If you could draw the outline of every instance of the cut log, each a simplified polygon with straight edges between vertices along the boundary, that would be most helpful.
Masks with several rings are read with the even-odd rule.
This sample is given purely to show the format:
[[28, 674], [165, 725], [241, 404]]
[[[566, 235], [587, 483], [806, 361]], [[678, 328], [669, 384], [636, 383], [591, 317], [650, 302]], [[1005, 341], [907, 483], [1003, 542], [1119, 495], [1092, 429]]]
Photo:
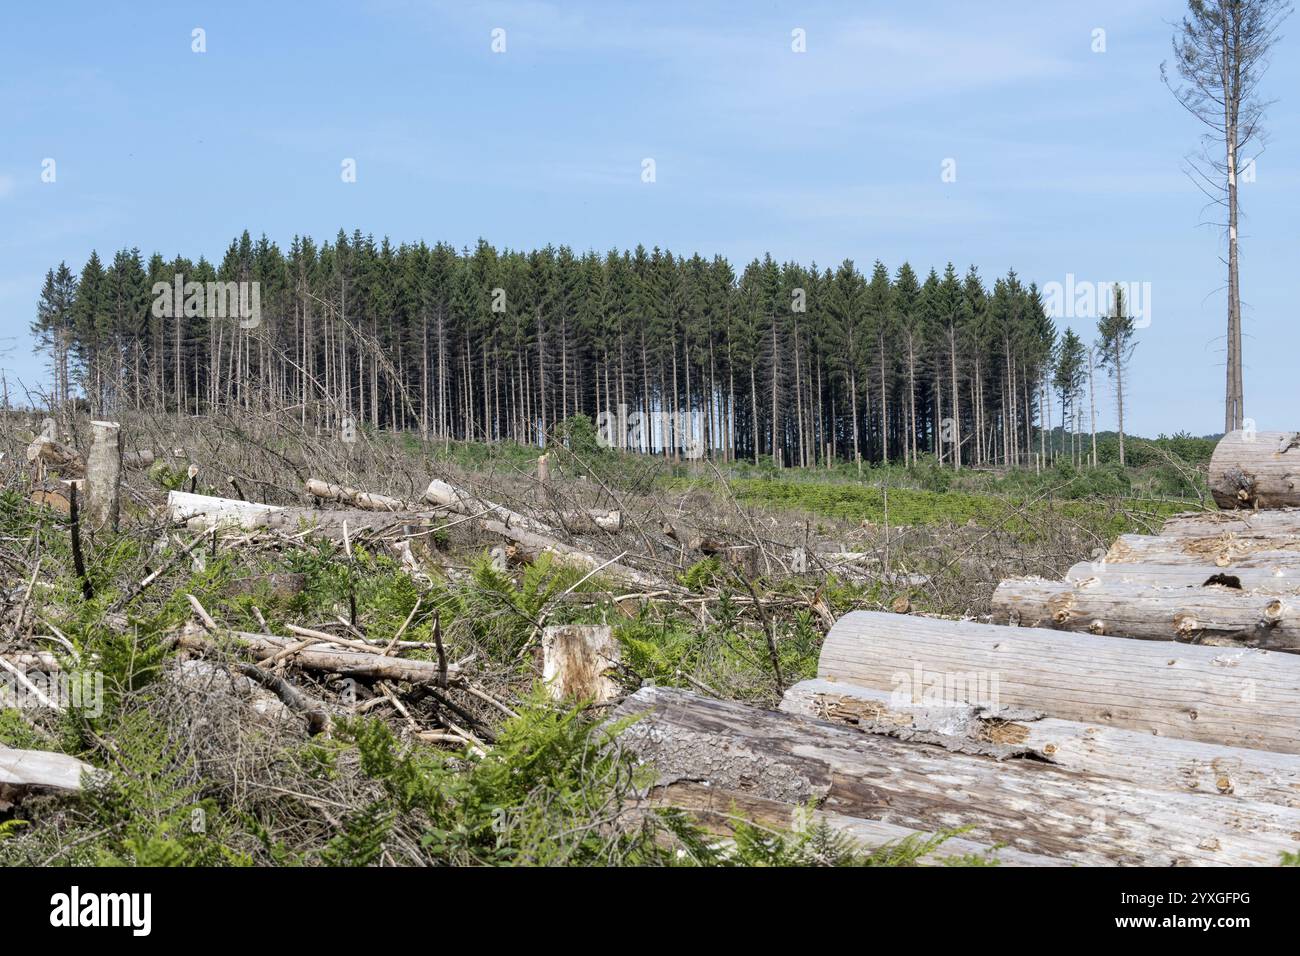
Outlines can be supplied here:
[[1014, 578], [1003, 580], [992, 597], [992, 623], [1051, 628], [1141, 639], [1179, 641], [1217, 646], [1261, 647], [1277, 651], [1300, 652], [1300, 598], [1230, 587], [1219, 583], [1193, 587], [1157, 587], [1119, 582], [1103, 574], [1083, 581], [1052, 581], [1041, 578]]
[[124, 467], [136, 469], [150, 467], [155, 460], [155, 456], [152, 450], [143, 449], [124, 453], [123, 458], [123, 463]]
[[62, 478], [79, 478], [85, 476], [85, 464], [83, 458], [76, 450], [41, 435], [29, 445], [26, 452], [27, 461], [36, 463], [44, 468], [56, 470]]
[[566, 511], [561, 513], [562, 524], [571, 533], [593, 533], [601, 531], [615, 533], [621, 530], [622, 526], [621, 512], [617, 510], [588, 509], [579, 511]]
[[30, 494], [30, 499], [33, 504], [50, 508], [65, 514], [70, 514], [70, 494], [72, 486], [76, 486], [79, 499], [85, 494], [85, 479], [74, 479], [72, 480], [48, 480], [43, 483]]
[[1232, 535], [1197, 537], [1169, 537], [1125, 534], [1119, 536], [1103, 558], [1106, 564], [1154, 563], [1177, 564], [1212, 564], [1219, 568], [1242, 567], [1283, 567], [1300, 568], [1300, 541], [1285, 536], [1263, 537], [1244, 537]]
[[[441, 687], [439, 663], [431, 661], [404, 659], [386, 656], [380, 647], [373, 653], [348, 649], [322, 641], [317, 644], [293, 651], [288, 657], [291, 663], [308, 670], [334, 673], [371, 680], [394, 680]], [[229, 640], [217, 641], [200, 626], [190, 621], [182, 630], [177, 639], [179, 646], [190, 650], [205, 651], [224, 645], [250, 652], [260, 659], [280, 653], [304, 642], [276, 636], [239, 631], [221, 631], [221, 636]], [[448, 671], [448, 679], [454, 682], [459, 679], [459, 669], [452, 664]]]
[[309, 478], [305, 483], [305, 489], [309, 494], [321, 499], [342, 502], [363, 510], [390, 512], [395, 512], [408, 510], [403, 502], [393, 497], [362, 491], [354, 488], [333, 484], [316, 479]]
[[1300, 563], [1292, 567], [1240, 567], [1224, 568], [1208, 564], [1124, 563], [1116, 564], [1081, 562], [1068, 569], [1066, 581], [1081, 582], [1096, 578], [1111, 582], [1162, 587], [1196, 587], [1216, 583], [1249, 591], [1280, 594], [1294, 594], [1300, 592]]
[[120, 423], [103, 421], [91, 421], [92, 442], [86, 465], [86, 520], [93, 529], [107, 528], [116, 531], [119, 517], [122, 464], [122, 442]]
[[12, 749], [0, 744], [0, 810], [9, 809], [15, 799], [30, 791], [51, 791], [74, 792], [81, 790], [83, 774], [98, 774], [94, 767], [69, 755], [44, 751]]
[[479, 497], [439, 479], [433, 479], [424, 492], [424, 500], [462, 515], [480, 516], [486, 519], [498, 521], [510, 526], [545, 535], [553, 535], [555, 530], [545, 523]]
[[862, 731], [973, 752], [1007, 750], [1036, 757], [1059, 767], [1125, 781], [1153, 790], [1207, 794], [1231, 801], [1246, 800], [1300, 808], [1300, 756], [1161, 737], [1135, 731], [1045, 717], [1033, 711], [994, 710], [971, 705], [931, 706], [896, 699], [893, 693], [819, 679], [800, 682], [786, 691], [780, 710], [853, 726]]
[[489, 520], [479, 522], [485, 531], [502, 536], [513, 542], [517, 549], [516, 558], [530, 563], [544, 554], [549, 554], [563, 563], [590, 571], [598, 569], [601, 576], [649, 591], [669, 589], [669, 585], [661, 579], [613, 561], [603, 560], [597, 556], [561, 543], [541, 535], [499, 521]]
[[1217, 445], [1211, 459], [1207, 476], [1210, 489], [1216, 503], [1222, 509], [1253, 508], [1277, 508], [1300, 505], [1300, 432], [1258, 432], [1237, 430], [1226, 434]]
[[266, 529], [294, 533], [305, 531], [311, 534], [336, 540], [342, 540], [344, 523], [352, 535], [360, 532], [383, 533], [390, 532], [413, 533], [431, 526], [436, 517], [430, 512], [377, 512], [361, 510], [324, 510], [275, 506], [254, 502], [171, 491], [168, 497], [169, 514], [172, 521], [185, 524], [192, 529], [230, 528], [244, 530]]
[[[874, 850], [889, 845], [897, 847], [904, 841], [925, 841], [933, 835], [882, 821], [868, 820], [815, 810], [732, 790], [724, 790], [686, 780], [650, 789], [647, 802], [652, 806], [671, 807], [685, 811], [707, 829], [725, 834], [732, 833], [740, 820], [782, 832], [790, 832], [813, 826], [823, 825], [854, 840], [859, 847]], [[1067, 861], [1028, 853], [1009, 847], [978, 843], [961, 837], [949, 837], [931, 852], [917, 860], [917, 866], [946, 865], [958, 858], [978, 857], [1011, 866], [1066, 866]]]
[[821, 653], [817, 677], [913, 695], [913, 699], [1030, 708], [1063, 719], [1102, 724], [1172, 737], [1300, 754], [1300, 657], [1263, 650], [1218, 648], [1163, 642], [1147, 642], [1050, 630], [900, 616], [882, 612], [855, 611], [840, 618], [828, 634]]
[[1300, 507], [1266, 511], [1238, 511], [1232, 512], [1216, 511], [1184, 513], [1172, 516], [1163, 523], [1160, 533], [1161, 537], [1208, 537], [1226, 534], [1261, 537], [1268, 536], [1293, 536], [1300, 541]]
[[278, 506], [226, 498], [199, 495], [180, 491], [170, 491], [168, 497], [169, 518], [193, 528], [210, 529], [220, 527], [229, 527], [250, 530], [267, 526], [268, 515], [285, 510]]
[[552, 698], [586, 701], [599, 705], [605, 704], [619, 696], [619, 686], [612, 676], [620, 663], [620, 648], [609, 625], [562, 625], [545, 627], [543, 634], [543, 679]]
[[1020, 852], [1060, 858], [1082, 865], [1271, 865], [1300, 846], [1300, 809], [1247, 801], [1222, 801], [1195, 794], [1154, 792], [1125, 782], [1067, 770], [1033, 759], [998, 760], [871, 734], [801, 716], [763, 711], [738, 703], [714, 700], [667, 688], [644, 688], [620, 705], [615, 716], [646, 715], [621, 733], [619, 745], [652, 765], [662, 787], [686, 781], [859, 818], [872, 819], [925, 832], [969, 828], [962, 836], [981, 843], [1003, 843]]

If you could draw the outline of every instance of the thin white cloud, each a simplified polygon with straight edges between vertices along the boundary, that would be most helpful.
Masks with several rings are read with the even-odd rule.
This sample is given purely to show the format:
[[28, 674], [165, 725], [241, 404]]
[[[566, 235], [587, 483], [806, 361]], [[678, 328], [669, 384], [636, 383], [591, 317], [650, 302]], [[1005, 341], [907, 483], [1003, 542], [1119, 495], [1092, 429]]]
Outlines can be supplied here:
[[[490, 28], [506, 29], [510, 52], [529, 57], [556, 55], [612, 60], [631, 70], [630, 57], [639, 57], [725, 106], [769, 109], [797, 103], [826, 113], [871, 102], [901, 104], [923, 98], [1064, 74], [1073, 68], [1060, 52], [1050, 52], [1037, 25], [982, 12], [975, 18], [985, 29], [973, 30], [959, 19], [920, 27], [898, 25], [884, 19], [847, 18], [797, 12], [743, 27], [701, 14], [689, 25], [664, 25], [666, 18], [658, 8], [597, 7], [592, 15], [539, 0], [496, 0], [471, 6], [444, 0], [414, 4], [409, 0], [373, 0], [373, 10], [414, 18], [438, 30], [479, 31], [486, 52]], [[797, 54], [791, 51], [791, 29], [806, 28], [807, 53]], [[759, 17], [746, 15], [744, 23], [753, 24]]]
[[835, 222], [862, 227], [904, 223], [909, 230], [918, 226], [944, 226], [988, 223], [998, 218], [997, 210], [986, 203], [936, 185], [932, 187], [904, 188], [848, 185], [786, 190], [758, 190], [728, 198], [770, 211], [787, 221], [808, 223]]

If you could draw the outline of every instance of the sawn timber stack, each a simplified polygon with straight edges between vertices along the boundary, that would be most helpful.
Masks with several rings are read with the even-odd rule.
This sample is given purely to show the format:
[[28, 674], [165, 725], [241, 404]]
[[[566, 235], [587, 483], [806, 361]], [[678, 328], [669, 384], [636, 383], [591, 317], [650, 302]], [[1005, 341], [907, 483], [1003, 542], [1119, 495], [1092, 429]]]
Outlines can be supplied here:
[[657, 771], [649, 802], [681, 807], [715, 823], [737, 814], [782, 827], [799, 823], [801, 807], [814, 807], [819, 821], [877, 844], [888, 831], [931, 833], [958, 827], [975, 847], [1000, 846], [1006, 864], [1276, 865], [1300, 843], [1300, 558], [1300, 433], [1232, 433], [1218, 445], [1210, 469], [1210, 485], [1222, 511], [1175, 516], [1155, 535], [1122, 535], [1102, 558], [1073, 566], [1063, 582], [1034, 578], [1003, 581], [993, 598], [993, 623], [928, 619], [899, 614], [854, 611], [835, 622], [822, 648], [817, 679], [790, 687], [778, 713], [674, 690], [646, 687], [622, 703], [617, 715], [642, 715], [620, 739]]

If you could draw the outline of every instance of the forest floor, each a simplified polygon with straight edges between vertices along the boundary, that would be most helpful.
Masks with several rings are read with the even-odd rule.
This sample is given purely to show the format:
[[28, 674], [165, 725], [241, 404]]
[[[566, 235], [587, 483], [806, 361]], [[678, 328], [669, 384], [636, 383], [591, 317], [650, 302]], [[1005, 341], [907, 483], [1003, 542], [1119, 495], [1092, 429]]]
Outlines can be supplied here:
[[[791, 683], [813, 676], [823, 635], [835, 618], [854, 607], [979, 618], [1001, 578], [1027, 574], [1058, 576], [1126, 531], [1153, 531], [1168, 514], [1204, 506], [1204, 464], [1155, 445], [1139, 469], [1055, 467], [1044, 472], [951, 471], [934, 464], [820, 470], [670, 461], [602, 450], [576, 425], [549, 449], [550, 479], [537, 481], [536, 448], [421, 442], [417, 436], [364, 432], [348, 443], [279, 415], [197, 418], [134, 416], [123, 420], [124, 447], [156, 451], [152, 468], [126, 472], [120, 530], [84, 529], [85, 578], [74, 567], [68, 514], [32, 502], [35, 476], [23, 452], [41, 426], [36, 415], [0, 418], [0, 680], [0, 746], [68, 753], [91, 765], [80, 794], [7, 795], [0, 786], [0, 864], [267, 865], [912, 863], [934, 850], [933, 841], [863, 851], [818, 828], [795, 834], [741, 826], [720, 842], [677, 813], [641, 808], [644, 774], [619, 748], [602, 708], [550, 700], [541, 687], [541, 631], [552, 624], [610, 624], [622, 654], [616, 680], [627, 693], [649, 682], [772, 707]], [[170, 521], [166, 502], [171, 489], [303, 507], [315, 504], [302, 487], [312, 477], [416, 502], [434, 477], [517, 511], [558, 520], [567, 544], [654, 584], [633, 586], [604, 570], [518, 554], [476, 522], [448, 514], [418, 538], [361, 533], [340, 540], [290, 532], [208, 534]], [[408, 661], [448, 661], [457, 679], [435, 683], [350, 677], [300, 664], [311, 636]], [[621, 531], [569, 532], [559, 516], [576, 508], [620, 510]], [[40, 701], [14, 675], [52, 687], [91, 681], [96, 693]], [[296, 642], [253, 663], [230, 631]], [[88, 421], [77, 421], [62, 438], [87, 449]]]

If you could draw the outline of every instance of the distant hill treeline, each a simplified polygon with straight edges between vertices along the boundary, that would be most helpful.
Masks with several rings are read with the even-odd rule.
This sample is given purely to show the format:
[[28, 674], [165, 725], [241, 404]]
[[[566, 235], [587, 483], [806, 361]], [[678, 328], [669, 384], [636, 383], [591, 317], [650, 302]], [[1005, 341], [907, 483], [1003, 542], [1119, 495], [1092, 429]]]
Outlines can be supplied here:
[[[94, 253], [77, 274], [65, 264], [49, 271], [33, 328], [54, 369], [54, 403], [82, 394], [97, 415], [122, 407], [192, 414], [215, 408], [289, 413], [327, 430], [355, 427], [418, 429], [426, 437], [535, 442], [569, 416], [626, 409], [611, 438], [618, 445], [671, 455], [695, 442], [715, 457], [813, 465], [827, 458], [908, 461], [928, 453], [953, 466], [1027, 461], [1045, 448], [1052, 421], [1056, 332], [1036, 289], [1011, 272], [988, 287], [973, 267], [961, 277], [951, 264], [921, 276], [905, 263], [892, 272], [879, 261], [863, 273], [850, 260], [833, 269], [756, 259], [739, 272], [722, 257], [678, 256], [658, 249], [578, 254], [565, 247], [501, 252], [486, 242], [459, 252], [444, 244], [397, 245], [342, 230], [331, 244], [296, 237], [286, 253], [265, 238], [254, 242], [247, 232], [231, 244], [220, 264], [121, 250], [108, 263]], [[661, 415], [637, 431], [635, 413]]]

